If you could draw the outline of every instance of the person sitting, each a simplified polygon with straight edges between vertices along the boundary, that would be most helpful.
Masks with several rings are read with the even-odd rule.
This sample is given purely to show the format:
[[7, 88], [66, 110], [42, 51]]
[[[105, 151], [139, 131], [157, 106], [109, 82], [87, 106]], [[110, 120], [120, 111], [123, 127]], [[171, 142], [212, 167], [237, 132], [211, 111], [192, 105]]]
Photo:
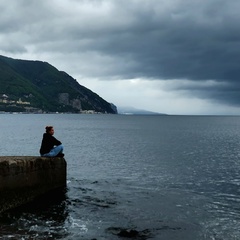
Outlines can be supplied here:
[[54, 130], [53, 126], [46, 126], [45, 129], [46, 129], [46, 133], [43, 134], [43, 137], [40, 149], [40, 155], [43, 157], [64, 157], [63, 151], [63, 147], [62, 143], [53, 136], [54, 134]]

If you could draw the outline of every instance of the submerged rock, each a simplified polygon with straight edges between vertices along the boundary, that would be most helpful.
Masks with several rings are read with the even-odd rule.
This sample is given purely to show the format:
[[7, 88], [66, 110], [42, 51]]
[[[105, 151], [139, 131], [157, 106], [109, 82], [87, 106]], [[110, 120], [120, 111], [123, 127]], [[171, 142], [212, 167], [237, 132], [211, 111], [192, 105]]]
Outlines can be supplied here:
[[117, 235], [122, 237], [135, 238], [139, 236], [139, 232], [136, 230], [121, 230]]
[[120, 237], [130, 238], [135, 239], [144, 240], [150, 237], [150, 230], [146, 229], [147, 230], [140, 231], [133, 229], [129, 229], [113, 227], [111, 227], [106, 230], [110, 232], [114, 235], [116, 235]]

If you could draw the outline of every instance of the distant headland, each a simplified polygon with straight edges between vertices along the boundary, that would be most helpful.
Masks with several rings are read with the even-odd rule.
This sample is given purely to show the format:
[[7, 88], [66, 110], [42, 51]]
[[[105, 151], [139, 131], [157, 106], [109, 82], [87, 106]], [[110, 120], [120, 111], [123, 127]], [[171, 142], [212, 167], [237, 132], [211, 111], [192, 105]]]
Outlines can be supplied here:
[[0, 112], [31, 113], [86, 113], [90, 114], [99, 113], [115, 114], [118, 113], [117, 108], [114, 104], [108, 102], [89, 89], [81, 85], [73, 78], [65, 72], [60, 71], [53, 66], [46, 62], [14, 59], [0, 55]]

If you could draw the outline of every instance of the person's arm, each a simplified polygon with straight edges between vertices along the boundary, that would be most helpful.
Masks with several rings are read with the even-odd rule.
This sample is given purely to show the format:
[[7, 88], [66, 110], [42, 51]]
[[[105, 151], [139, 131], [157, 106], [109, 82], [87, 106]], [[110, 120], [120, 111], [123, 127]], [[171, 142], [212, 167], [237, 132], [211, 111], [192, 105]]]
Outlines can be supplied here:
[[62, 143], [54, 137], [52, 135], [52, 141], [55, 146], [61, 145]]

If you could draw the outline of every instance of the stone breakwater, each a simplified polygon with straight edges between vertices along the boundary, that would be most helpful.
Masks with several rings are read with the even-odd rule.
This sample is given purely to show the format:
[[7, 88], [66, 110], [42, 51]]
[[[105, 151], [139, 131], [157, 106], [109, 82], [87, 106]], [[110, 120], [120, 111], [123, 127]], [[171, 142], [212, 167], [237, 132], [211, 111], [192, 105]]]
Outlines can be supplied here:
[[32, 156], [2, 156], [0, 159], [0, 213], [27, 203], [32, 201], [45, 194], [50, 193], [55, 190], [66, 187], [66, 176], [67, 174], [66, 169], [67, 165], [64, 158], [48, 158]]

